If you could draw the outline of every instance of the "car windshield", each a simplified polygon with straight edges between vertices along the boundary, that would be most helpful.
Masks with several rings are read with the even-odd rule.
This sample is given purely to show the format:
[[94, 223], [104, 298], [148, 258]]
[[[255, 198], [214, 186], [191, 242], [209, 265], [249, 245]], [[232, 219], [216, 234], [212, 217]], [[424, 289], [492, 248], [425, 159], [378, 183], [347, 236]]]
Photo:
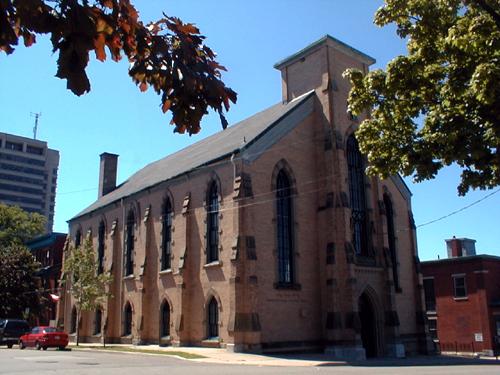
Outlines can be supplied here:
[[44, 330], [45, 333], [57, 332], [57, 329], [53, 327], [45, 327]]

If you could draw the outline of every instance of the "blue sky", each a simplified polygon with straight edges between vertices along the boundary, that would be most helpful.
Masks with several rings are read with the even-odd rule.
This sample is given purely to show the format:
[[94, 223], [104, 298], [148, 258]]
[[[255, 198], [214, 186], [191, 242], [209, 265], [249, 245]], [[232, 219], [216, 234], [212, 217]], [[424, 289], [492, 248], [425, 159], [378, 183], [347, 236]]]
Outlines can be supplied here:
[[[47, 39], [42, 37], [29, 49], [20, 46], [13, 55], [0, 54], [0, 131], [31, 137], [34, 120], [29, 113], [42, 112], [37, 139], [48, 141], [49, 147], [59, 150], [61, 157], [56, 202], [55, 231], [67, 232], [67, 220], [97, 199], [99, 154], [105, 151], [120, 154], [118, 182], [122, 182], [133, 173], [147, 164], [203, 138], [221, 129], [218, 116], [210, 115], [203, 120], [201, 133], [193, 137], [173, 134], [169, 116], [162, 115], [159, 98], [152, 92], [141, 93], [127, 76], [128, 64], [124, 61], [118, 64], [110, 60], [102, 63], [92, 58], [88, 70], [92, 86], [92, 92], [79, 98], [67, 91], [65, 81], [55, 78], [57, 56], [51, 54], [51, 47]], [[142, 19], [147, 22], [161, 17], [162, 12], [196, 24], [207, 38], [205, 43], [218, 53], [218, 61], [229, 69], [223, 78], [226, 84], [238, 92], [238, 103], [232, 107], [227, 117], [231, 125], [280, 101], [281, 97], [280, 74], [272, 65], [328, 33], [375, 58], [377, 62], [372, 68], [383, 67], [396, 55], [405, 53], [405, 43], [396, 36], [393, 27], [379, 28], [373, 24], [373, 14], [383, 1], [365, 0], [348, 1], [338, 0], [231, 0], [208, 1], [204, 0], [134, 0]], [[477, 252], [500, 255], [500, 237], [498, 213], [500, 198], [500, 192], [454, 215], [418, 229], [419, 256], [424, 260], [446, 256], [444, 240], [453, 236], [477, 239]], [[441, 172], [435, 180], [417, 184], [406, 181], [413, 193], [413, 208], [416, 224], [420, 225], [449, 214], [486, 197], [491, 191], [474, 191], [463, 197], [457, 197], [456, 188], [459, 181], [459, 171], [454, 167]]]

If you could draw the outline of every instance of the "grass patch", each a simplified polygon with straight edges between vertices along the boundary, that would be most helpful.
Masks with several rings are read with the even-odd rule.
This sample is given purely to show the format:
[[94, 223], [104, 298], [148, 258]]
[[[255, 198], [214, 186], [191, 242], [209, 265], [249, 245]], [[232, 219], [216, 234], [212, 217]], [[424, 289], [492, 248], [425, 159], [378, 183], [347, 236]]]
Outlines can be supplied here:
[[178, 351], [156, 350], [152, 349], [138, 349], [127, 347], [115, 346], [109, 345], [105, 347], [101, 346], [81, 346], [71, 345], [71, 349], [77, 349], [81, 348], [97, 350], [110, 351], [118, 352], [141, 353], [161, 355], [179, 356], [185, 359], [196, 359], [207, 358], [204, 356], [200, 355], [186, 352]]

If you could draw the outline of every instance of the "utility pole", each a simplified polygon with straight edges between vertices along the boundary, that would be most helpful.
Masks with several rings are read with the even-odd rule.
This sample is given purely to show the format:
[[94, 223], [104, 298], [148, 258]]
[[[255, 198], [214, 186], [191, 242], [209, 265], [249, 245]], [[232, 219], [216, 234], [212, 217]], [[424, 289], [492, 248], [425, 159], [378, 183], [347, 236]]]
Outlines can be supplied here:
[[41, 112], [39, 113], [34, 113], [32, 112], [30, 113], [32, 117], [35, 117], [35, 124], [33, 130], [34, 138], [36, 141], [38, 126], [38, 121], [42, 114]]

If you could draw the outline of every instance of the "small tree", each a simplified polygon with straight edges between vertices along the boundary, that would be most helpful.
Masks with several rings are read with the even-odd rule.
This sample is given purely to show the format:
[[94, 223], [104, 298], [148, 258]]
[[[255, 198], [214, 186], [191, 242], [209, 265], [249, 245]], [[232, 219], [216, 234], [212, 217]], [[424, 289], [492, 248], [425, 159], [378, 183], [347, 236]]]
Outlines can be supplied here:
[[79, 345], [79, 325], [82, 311], [93, 311], [102, 303], [104, 299], [110, 295], [107, 289], [112, 280], [112, 276], [108, 273], [104, 273], [98, 274], [97, 270], [96, 253], [90, 238], [87, 238], [83, 245], [75, 248], [71, 247], [67, 251], [64, 262], [65, 281], [69, 286], [69, 291], [76, 301], [76, 309], [77, 313], [76, 322], [76, 344]]

